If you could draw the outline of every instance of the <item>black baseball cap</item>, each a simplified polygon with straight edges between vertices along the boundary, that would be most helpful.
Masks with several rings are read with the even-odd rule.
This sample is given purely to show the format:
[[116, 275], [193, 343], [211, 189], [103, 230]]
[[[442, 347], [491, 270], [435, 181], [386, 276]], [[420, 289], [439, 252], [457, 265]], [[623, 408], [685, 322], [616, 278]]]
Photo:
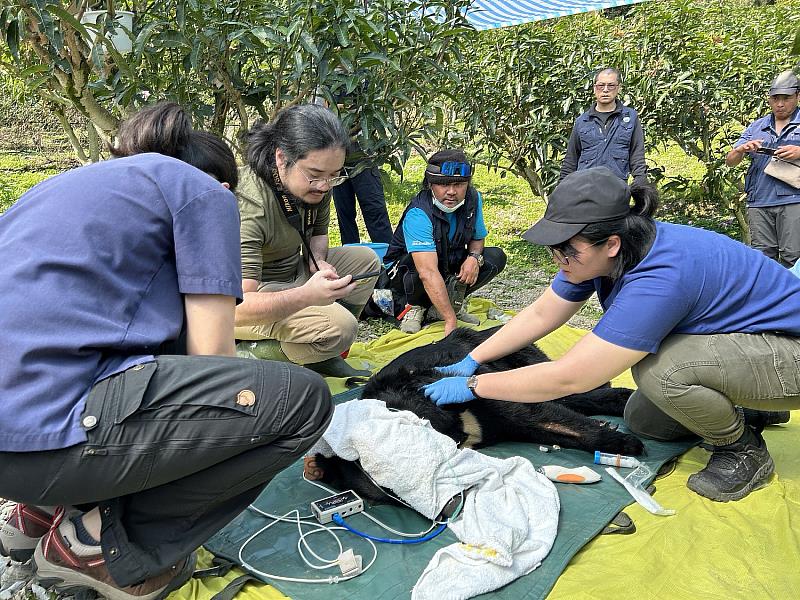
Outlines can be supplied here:
[[556, 246], [568, 240], [579, 233], [589, 224], [616, 220], [627, 216], [630, 212], [630, 203], [631, 195], [629, 186], [606, 167], [595, 167], [577, 171], [566, 176], [551, 194], [544, 216], [521, 236], [531, 243], [548, 246]]

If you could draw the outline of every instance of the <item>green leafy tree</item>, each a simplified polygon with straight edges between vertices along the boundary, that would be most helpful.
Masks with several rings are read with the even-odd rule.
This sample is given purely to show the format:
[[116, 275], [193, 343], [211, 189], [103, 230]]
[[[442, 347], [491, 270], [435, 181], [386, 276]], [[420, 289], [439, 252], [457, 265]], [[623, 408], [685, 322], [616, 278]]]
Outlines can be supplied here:
[[535, 194], [545, 196], [556, 183], [562, 157], [575, 118], [593, 102], [591, 83], [595, 69], [613, 65], [624, 74], [622, 99], [640, 112], [649, 148], [675, 143], [706, 168], [700, 185], [683, 177], [661, 182], [672, 211], [682, 218], [705, 218], [735, 217], [746, 236], [746, 224], [739, 186], [741, 170], [732, 171], [723, 166], [724, 157], [746, 123], [766, 110], [765, 93], [770, 78], [790, 65], [788, 56], [800, 10], [796, 1], [756, 8], [748, 0], [665, 0], [638, 4], [623, 11], [596, 13], [473, 35], [466, 44], [456, 89], [451, 93], [458, 100], [441, 111], [461, 139], [472, 141], [479, 160], [524, 177]]
[[789, 53], [800, 8], [795, 2], [756, 8], [746, 2], [723, 1], [673, 0], [669, 2], [654, 3], [637, 13], [632, 25], [640, 41], [639, 65], [628, 82], [642, 111], [644, 126], [652, 141], [673, 142], [706, 167], [698, 194], [689, 194], [692, 183], [681, 177], [665, 184], [666, 192], [674, 191], [686, 214], [714, 220], [723, 215], [734, 215], [744, 238], [748, 242], [748, 232], [741, 185], [742, 168], [731, 170], [724, 165], [724, 158], [744, 127], [757, 116], [769, 111], [766, 100], [769, 81], [779, 72], [789, 67]]
[[464, 51], [465, 59], [461, 64], [457, 92], [456, 115], [467, 139], [472, 140], [479, 159], [492, 166], [508, 170], [524, 178], [536, 195], [544, 196], [557, 182], [560, 163], [575, 117], [582, 112], [591, 94], [592, 71], [600, 65], [608, 64], [609, 49], [621, 45], [603, 17], [593, 14], [487, 32], [472, 37]]
[[[458, 49], [459, 34], [467, 29], [458, 9], [468, 1], [347, 0], [278, 0], [266, 3], [259, 0], [126, 0], [108, 3], [109, 14], [93, 25], [80, 22], [86, 10], [93, 6], [85, 0], [0, 0], [0, 22], [8, 50], [0, 62], [1, 69], [24, 81], [60, 118], [80, 158], [87, 158], [64, 113], [73, 108], [85, 117], [91, 140], [95, 141], [88, 158], [98, 159], [101, 139], [111, 139], [122, 117], [150, 97], [173, 99], [190, 108], [198, 122], [221, 133], [234, 128], [233, 142], [240, 142], [254, 117], [269, 119], [280, 107], [322, 96], [331, 101], [355, 92], [359, 109], [342, 115], [354, 134], [360, 133], [365, 151], [391, 161], [396, 169], [415, 143], [415, 133], [426, 119], [431, 98], [439, 93], [441, 79], [451, 76], [447, 66]], [[113, 16], [120, 9], [135, 12], [132, 52], [121, 54], [108, 39], [120, 28]]]

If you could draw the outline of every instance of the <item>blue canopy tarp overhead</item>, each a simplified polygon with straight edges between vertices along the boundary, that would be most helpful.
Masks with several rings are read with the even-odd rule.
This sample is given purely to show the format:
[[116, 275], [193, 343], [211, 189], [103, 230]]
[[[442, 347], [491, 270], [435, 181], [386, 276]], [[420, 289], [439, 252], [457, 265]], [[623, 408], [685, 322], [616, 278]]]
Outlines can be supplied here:
[[549, 19], [581, 13], [637, 3], [646, 0], [608, 0], [604, 1], [590, 0], [474, 0], [466, 13], [467, 20], [478, 30], [482, 30], [517, 25], [529, 22]]

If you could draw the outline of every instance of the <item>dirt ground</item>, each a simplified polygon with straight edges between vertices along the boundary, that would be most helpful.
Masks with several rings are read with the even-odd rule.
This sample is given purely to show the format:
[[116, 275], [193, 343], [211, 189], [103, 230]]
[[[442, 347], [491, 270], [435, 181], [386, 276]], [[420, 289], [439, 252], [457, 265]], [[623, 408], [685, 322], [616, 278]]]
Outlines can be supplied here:
[[[551, 276], [541, 271], [516, 268], [509, 268], [504, 271], [488, 284], [475, 293], [475, 297], [487, 298], [502, 309], [518, 311], [526, 307], [542, 294], [550, 284]], [[599, 319], [602, 313], [595, 296], [568, 322], [572, 326], [588, 330], [592, 329]], [[366, 343], [375, 339], [389, 331], [392, 327], [390, 323], [376, 318], [360, 322], [357, 341]]]

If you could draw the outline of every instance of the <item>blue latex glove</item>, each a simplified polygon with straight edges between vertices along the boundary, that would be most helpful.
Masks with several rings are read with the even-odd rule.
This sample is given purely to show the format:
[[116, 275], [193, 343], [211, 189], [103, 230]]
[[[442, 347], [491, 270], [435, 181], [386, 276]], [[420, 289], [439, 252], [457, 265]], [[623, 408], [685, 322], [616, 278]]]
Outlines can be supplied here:
[[448, 366], [435, 367], [436, 370], [447, 376], [455, 376], [468, 377], [474, 374], [481, 365], [468, 354], [466, 357], [459, 362]]
[[472, 392], [467, 386], [467, 377], [447, 377], [433, 383], [423, 386], [422, 389], [425, 395], [438, 406], [450, 404], [467, 402], [476, 399]]

